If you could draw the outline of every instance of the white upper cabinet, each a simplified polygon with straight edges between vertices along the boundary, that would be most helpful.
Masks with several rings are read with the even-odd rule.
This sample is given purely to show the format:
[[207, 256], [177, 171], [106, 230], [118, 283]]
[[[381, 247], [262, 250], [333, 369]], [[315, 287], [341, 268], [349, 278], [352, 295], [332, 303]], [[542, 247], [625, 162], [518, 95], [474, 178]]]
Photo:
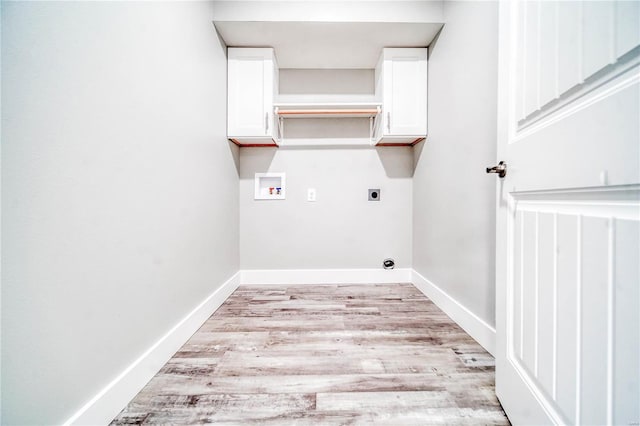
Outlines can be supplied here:
[[278, 69], [273, 48], [228, 48], [228, 113], [227, 134], [229, 139], [239, 145], [252, 145], [277, 146], [276, 129], [273, 104], [278, 88]]
[[376, 140], [378, 145], [412, 145], [427, 137], [427, 48], [384, 48], [375, 71], [376, 87], [376, 97], [382, 104], [382, 115], [376, 126]]
[[[228, 113], [227, 134], [229, 139], [240, 146], [270, 146], [303, 144], [332, 145], [413, 145], [427, 137], [427, 48], [383, 48], [374, 73], [368, 74], [375, 79], [375, 93], [361, 94], [351, 96], [340, 79], [339, 74], [335, 74], [334, 81], [327, 80], [317, 87], [310, 83], [307, 94], [279, 94], [279, 72], [273, 48], [228, 48]], [[317, 124], [312, 124], [309, 119], [328, 118], [327, 126], [341, 118], [360, 118], [368, 120], [368, 125], [357, 126], [364, 131], [356, 134], [345, 127], [345, 131], [327, 138], [317, 137]], [[292, 118], [307, 118], [302, 126], [292, 124], [292, 132], [285, 132], [285, 121]], [[324, 93], [328, 90], [326, 84], [333, 84], [346, 92]], [[305, 125], [316, 137], [308, 138], [306, 133], [300, 131]]]

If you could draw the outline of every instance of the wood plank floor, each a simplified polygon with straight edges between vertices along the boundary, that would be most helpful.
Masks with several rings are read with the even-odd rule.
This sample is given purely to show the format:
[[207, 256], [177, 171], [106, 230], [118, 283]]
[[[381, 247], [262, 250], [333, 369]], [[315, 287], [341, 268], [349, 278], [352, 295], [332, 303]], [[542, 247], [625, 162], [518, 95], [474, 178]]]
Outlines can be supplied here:
[[112, 424], [173, 424], [352, 425], [510, 424], [494, 394], [494, 359], [411, 284], [384, 285], [240, 286], [115, 419]]

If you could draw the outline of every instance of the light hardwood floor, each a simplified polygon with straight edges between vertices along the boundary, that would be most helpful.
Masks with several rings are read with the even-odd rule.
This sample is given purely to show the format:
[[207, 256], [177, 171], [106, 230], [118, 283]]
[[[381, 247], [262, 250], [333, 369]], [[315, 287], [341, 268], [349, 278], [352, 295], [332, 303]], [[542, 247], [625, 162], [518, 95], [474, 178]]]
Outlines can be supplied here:
[[494, 394], [494, 359], [411, 284], [376, 285], [240, 286], [115, 419], [112, 424], [138, 424], [142, 423], [185, 424], [342, 425], [353, 424], [418, 425], [445, 424], [510, 424]]

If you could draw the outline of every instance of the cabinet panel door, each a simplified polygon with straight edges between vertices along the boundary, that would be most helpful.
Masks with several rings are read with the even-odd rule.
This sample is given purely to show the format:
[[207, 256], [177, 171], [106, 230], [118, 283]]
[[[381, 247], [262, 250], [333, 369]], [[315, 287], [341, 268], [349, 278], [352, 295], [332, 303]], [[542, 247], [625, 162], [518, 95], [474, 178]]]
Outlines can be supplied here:
[[385, 52], [385, 98], [384, 102], [386, 110], [385, 114], [386, 126], [385, 133], [391, 135], [426, 135], [427, 129], [427, 111], [426, 107], [427, 91], [427, 49], [389, 49], [389, 52]]
[[274, 75], [271, 49], [229, 49], [228, 68], [228, 136], [233, 137], [257, 137], [271, 135], [272, 126], [270, 122], [273, 99], [273, 81]]

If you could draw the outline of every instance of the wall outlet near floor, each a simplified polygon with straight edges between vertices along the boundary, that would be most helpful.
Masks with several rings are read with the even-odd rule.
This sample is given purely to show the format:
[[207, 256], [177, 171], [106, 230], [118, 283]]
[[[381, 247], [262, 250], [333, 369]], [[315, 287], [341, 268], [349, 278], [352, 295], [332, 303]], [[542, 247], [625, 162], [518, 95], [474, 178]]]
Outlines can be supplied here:
[[307, 201], [310, 202], [315, 202], [316, 200], [316, 189], [314, 188], [308, 188], [307, 193]]

